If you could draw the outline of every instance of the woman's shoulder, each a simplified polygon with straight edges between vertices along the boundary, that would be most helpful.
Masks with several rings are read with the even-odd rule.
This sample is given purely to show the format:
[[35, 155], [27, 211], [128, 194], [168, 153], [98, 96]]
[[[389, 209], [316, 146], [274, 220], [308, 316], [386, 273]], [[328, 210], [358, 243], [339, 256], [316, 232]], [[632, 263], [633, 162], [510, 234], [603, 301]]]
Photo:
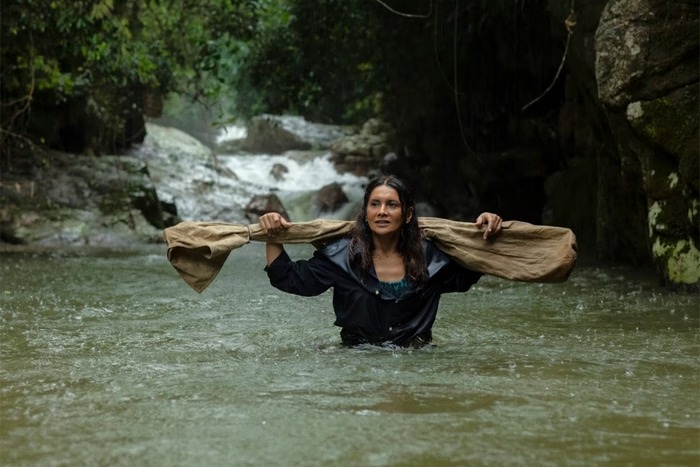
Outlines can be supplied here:
[[350, 237], [343, 237], [336, 239], [332, 240], [324, 245], [320, 249], [324, 254], [328, 255], [332, 255], [337, 253], [340, 251], [346, 251], [350, 246]]
[[346, 254], [350, 246], [350, 237], [343, 237], [338, 239], [334, 239], [320, 248], [320, 253], [328, 257], [332, 257], [341, 254]]
[[351, 241], [349, 237], [343, 237], [329, 242], [314, 253], [314, 257], [319, 259], [321, 261], [329, 262], [346, 271], [350, 271], [351, 270], [349, 250]]

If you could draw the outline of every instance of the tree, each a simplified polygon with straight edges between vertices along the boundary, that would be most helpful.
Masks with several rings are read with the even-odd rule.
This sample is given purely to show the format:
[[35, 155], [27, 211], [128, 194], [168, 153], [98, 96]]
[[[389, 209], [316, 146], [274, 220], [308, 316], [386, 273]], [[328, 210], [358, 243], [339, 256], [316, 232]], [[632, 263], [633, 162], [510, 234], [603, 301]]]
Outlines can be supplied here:
[[[333, 123], [356, 123], [377, 114], [376, 102], [383, 78], [375, 73], [380, 49], [386, 45], [377, 41], [377, 30], [380, 26], [377, 3], [364, 0], [291, 0], [282, 6], [271, 7], [265, 16], [268, 20], [267, 27], [259, 29], [249, 44], [250, 51], [235, 85], [241, 90], [238, 101], [241, 110], [250, 114], [262, 112], [300, 114], [311, 120]], [[274, 17], [279, 21], [268, 21]]]
[[250, 0], [102, 0], [96, 1], [64, 0], [3, 0], [2, 7], [0, 88], [2, 109], [0, 117], [0, 148], [3, 169], [10, 167], [13, 156], [29, 155], [37, 143], [75, 152], [101, 152], [116, 151], [143, 137], [143, 114], [154, 110], [148, 106], [170, 91], [186, 92], [194, 99], [215, 96], [243, 42], [250, 37], [259, 11], [266, 2]]

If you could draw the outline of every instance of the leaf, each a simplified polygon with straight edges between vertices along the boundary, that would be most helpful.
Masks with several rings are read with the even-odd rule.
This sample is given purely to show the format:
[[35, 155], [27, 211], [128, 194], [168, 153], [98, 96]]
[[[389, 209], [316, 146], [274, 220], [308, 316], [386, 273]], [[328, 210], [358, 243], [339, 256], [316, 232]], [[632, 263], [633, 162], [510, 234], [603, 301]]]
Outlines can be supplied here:
[[110, 15], [113, 8], [113, 0], [103, 0], [93, 5], [90, 15], [90, 19], [99, 20], [104, 18]]

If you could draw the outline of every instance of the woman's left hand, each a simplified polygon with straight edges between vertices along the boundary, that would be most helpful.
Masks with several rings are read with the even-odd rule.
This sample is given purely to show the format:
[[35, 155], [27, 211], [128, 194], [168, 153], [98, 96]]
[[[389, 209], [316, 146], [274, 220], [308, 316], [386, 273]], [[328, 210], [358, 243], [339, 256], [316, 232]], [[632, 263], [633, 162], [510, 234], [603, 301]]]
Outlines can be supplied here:
[[487, 239], [500, 233], [502, 229], [502, 219], [498, 215], [488, 212], [484, 212], [477, 217], [476, 221], [476, 225], [480, 228], [485, 225], [487, 227], [484, 232], [483, 238]]

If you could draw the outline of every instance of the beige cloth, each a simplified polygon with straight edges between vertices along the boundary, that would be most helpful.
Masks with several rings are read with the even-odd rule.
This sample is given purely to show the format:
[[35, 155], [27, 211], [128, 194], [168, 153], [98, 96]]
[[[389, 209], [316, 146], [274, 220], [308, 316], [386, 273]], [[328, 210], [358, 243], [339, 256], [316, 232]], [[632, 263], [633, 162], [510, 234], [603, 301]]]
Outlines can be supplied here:
[[[435, 243], [440, 249], [464, 267], [486, 274], [514, 281], [551, 283], [566, 281], [575, 264], [578, 253], [575, 234], [569, 229], [559, 227], [535, 225], [518, 221], [504, 221], [501, 234], [488, 240], [483, 240], [483, 229], [471, 223], [428, 217], [420, 217], [419, 225], [424, 236]], [[168, 259], [188, 285], [200, 294], [215, 279], [231, 251], [251, 241], [266, 242], [268, 238], [258, 224], [244, 225], [214, 222], [185, 221], [164, 230]], [[274, 241], [287, 244], [311, 243], [318, 248], [328, 241], [349, 234], [355, 222], [319, 219], [314, 221], [293, 223], [291, 227], [278, 233]]]

